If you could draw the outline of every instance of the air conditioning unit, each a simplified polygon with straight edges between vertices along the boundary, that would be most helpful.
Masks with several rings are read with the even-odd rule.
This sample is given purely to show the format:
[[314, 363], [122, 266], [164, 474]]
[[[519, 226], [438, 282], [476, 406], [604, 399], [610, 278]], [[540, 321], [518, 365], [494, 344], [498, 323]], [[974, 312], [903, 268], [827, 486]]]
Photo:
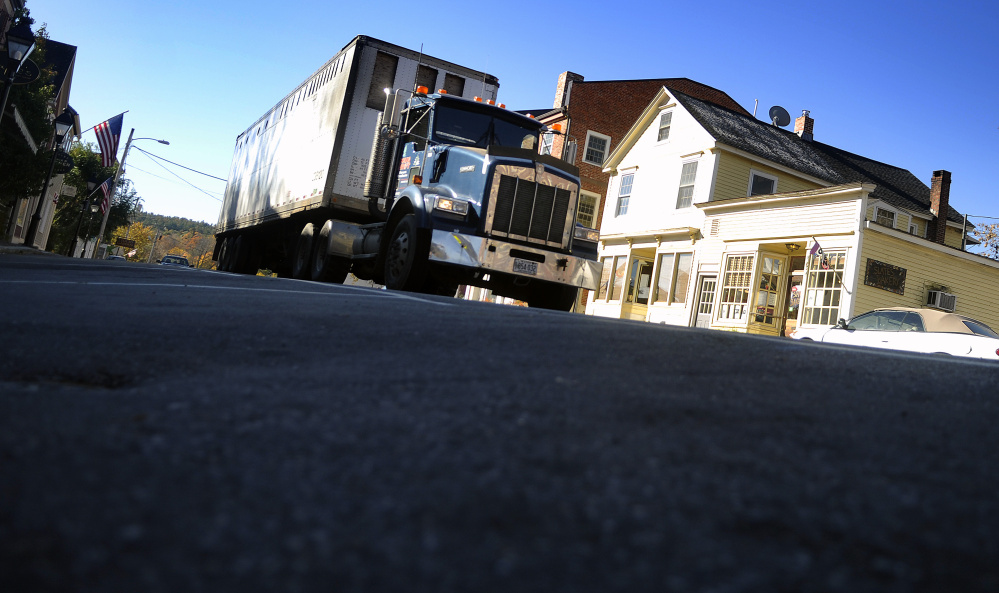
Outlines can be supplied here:
[[955, 311], [956, 301], [956, 295], [937, 290], [928, 290], [927, 305], [929, 307], [951, 312]]

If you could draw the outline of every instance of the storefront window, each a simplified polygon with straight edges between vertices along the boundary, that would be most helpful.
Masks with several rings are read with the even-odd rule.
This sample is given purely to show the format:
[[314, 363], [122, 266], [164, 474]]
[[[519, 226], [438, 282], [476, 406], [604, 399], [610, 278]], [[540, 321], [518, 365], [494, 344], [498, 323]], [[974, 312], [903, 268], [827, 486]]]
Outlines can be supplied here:
[[653, 294], [653, 303], [685, 303], [690, 276], [693, 254], [689, 253], [664, 253], [659, 255], [657, 277]]
[[621, 300], [623, 288], [625, 283], [624, 279], [627, 271], [627, 264], [628, 258], [625, 256], [618, 256], [614, 258], [614, 273], [612, 279], [612, 284], [610, 294], [610, 300], [617, 301]]
[[780, 318], [777, 312], [778, 291], [780, 276], [784, 261], [778, 258], [763, 256], [759, 279], [754, 318], [755, 322], [774, 326]]
[[727, 259], [723, 279], [721, 297], [718, 307], [718, 319], [729, 320], [744, 320], [748, 311], [748, 306], [754, 260], [754, 255], [745, 255], [743, 256], [729, 256]]
[[834, 325], [839, 318], [843, 273], [846, 263], [846, 252], [826, 252], [819, 256], [812, 256], [809, 262], [807, 272], [807, 281], [803, 309], [799, 322], [803, 324]]

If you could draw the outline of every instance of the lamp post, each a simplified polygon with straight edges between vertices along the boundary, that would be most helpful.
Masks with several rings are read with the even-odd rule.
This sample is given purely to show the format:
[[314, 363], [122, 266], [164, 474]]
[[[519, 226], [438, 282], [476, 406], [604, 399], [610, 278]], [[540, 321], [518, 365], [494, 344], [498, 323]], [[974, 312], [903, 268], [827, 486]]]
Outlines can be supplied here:
[[27, 233], [24, 240], [24, 246], [33, 246], [34, 244], [41, 216], [41, 211], [43, 207], [51, 178], [54, 170], [56, 157], [65, 135], [68, 132], [75, 122], [72, 111], [67, 107], [60, 116], [55, 119], [55, 142], [49, 171], [42, 189], [34, 212], [30, 220]]
[[74, 237], [67, 254], [68, 257], [73, 257], [77, 247], [84, 214], [90, 206], [90, 200], [97, 185], [96, 181], [88, 180], [87, 183], [87, 197], [81, 209], [81, 213], [79, 219], [77, 228]]
[[15, 76], [35, 47], [35, 38], [28, 24], [22, 22], [9, 30], [6, 35], [7, 43], [7, 60], [5, 81], [2, 99], [0, 103], [0, 122], [5, 110], [11, 87]]
[[[125, 146], [122, 158], [117, 169], [112, 183], [110, 187], [110, 196], [114, 196], [120, 175], [123, 170], [131, 144], [133, 140], [134, 128], [132, 128]], [[110, 211], [110, 197], [109, 200], [109, 207], [104, 213], [98, 236], [97, 245], [100, 246], [100, 239], [103, 235], [106, 226]], [[167, 145], [171, 144], [168, 141], [160, 139], [143, 137], [134, 140], [153, 140], [161, 144]], [[96, 257], [97, 248], [93, 256]]]

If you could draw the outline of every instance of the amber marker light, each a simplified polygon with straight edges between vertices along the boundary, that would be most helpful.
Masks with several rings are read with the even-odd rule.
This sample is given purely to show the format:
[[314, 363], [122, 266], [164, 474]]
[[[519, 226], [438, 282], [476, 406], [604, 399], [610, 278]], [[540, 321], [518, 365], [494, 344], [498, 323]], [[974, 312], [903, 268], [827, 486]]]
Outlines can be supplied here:
[[424, 86], [418, 86], [416, 89], [416, 93], [426, 95], [429, 91], [428, 87]]
[[446, 89], [445, 89], [438, 89], [437, 93], [443, 95], [449, 94], [448, 93]]
[[475, 96], [473, 100], [476, 102], [481, 102], [483, 101], [482, 97], [476, 96]]

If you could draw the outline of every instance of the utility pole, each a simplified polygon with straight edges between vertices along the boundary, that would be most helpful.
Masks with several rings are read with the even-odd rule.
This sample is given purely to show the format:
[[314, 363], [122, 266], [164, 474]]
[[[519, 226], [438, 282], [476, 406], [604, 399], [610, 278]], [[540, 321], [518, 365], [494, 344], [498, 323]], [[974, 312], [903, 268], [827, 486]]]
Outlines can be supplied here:
[[104, 212], [99, 232], [97, 236], [97, 241], [94, 252], [95, 258], [102, 237], [104, 233], [111, 208], [111, 203], [115, 194], [121, 173], [124, 168], [130, 146], [135, 129], [132, 128], [125, 146], [122, 159], [115, 173], [114, 179], [111, 185], [108, 200], [108, 207]]

